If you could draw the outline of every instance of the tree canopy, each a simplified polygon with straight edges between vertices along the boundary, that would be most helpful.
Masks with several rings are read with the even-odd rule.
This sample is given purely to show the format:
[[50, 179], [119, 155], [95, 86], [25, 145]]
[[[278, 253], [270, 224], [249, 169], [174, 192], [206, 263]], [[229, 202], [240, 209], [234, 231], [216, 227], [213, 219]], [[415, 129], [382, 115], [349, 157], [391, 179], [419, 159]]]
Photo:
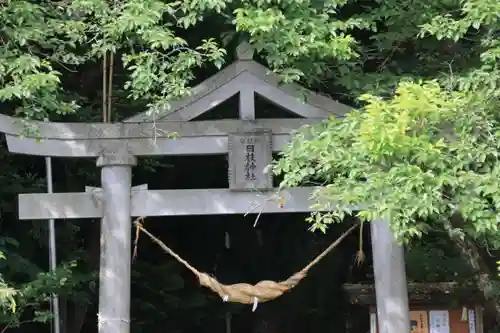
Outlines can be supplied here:
[[[361, 93], [390, 94], [402, 78], [449, 79], [451, 73], [463, 89], [475, 89], [479, 84], [495, 92], [498, 79], [498, 4], [495, 0], [457, 1], [452, 0], [415, 2], [390, 0], [369, 2], [345, 1], [289, 1], [285, 0], [263, 1], [194, 0], [190, 1], [130, 0], [109, 2], [104, 0], [40, 1], [8, 0], [0, 8], [2, 23], [2, 58], [0, 100], [13, 102], [19, 112], [28, 117], [45, 118], [74, 111], [78, 104], [65, 81], [65, 76], [104, 58], [111, 76], [123, 76], [120, 85], [132, 99], [144, 99], [158, 106], [166, 106], [169, 100], [185, 93], [194, 77], [193, 71], [196, 67], [213, 64], [220, 68], [225, 58], [227, 42], [235, 38], [248, 40], [264, 58], [272, 69], [280, 72], [286, 80], [301, 80], [333, 95], [345, 94], [352, 103]], [[208, 22], [218, 22], [217, 31], [191, 36], [190, 32]], [[125, 72], [111, 69], [121, 62]], [[115, 64], [108, 62], [114, 53], [117, 57]]]
[[[496, 105], [487, 101], [491, 98], [476, 93], [472, 94], [442, 89], [435, 80], [425, 83], [403, 83], [397, 88], [393, 97], [386, 99], [371, 95], [362, 95], [361, 100], [367, 104], [359, 111], [354, 111], [344, 119], [332, 119], [318, 126], [312, 126], [302, 129], [295, 137], [291, 145], [283, 151], [284, 158], [277, 162], [276, 172], [286, 174], [282, 186], [295, 186], [321, 178], [328, 184], [317, 191], [316, 197], [333, 216], [323, 215], [313, 227], [323, 228], [325, 222], [341, 218], [355, 206], [359, 207], [359, 215], [366, 221], [389, 218], [396, 237], [406, 242], [432, 229], [444, 229], [453, 234], [464, 232], [477, 238], [487, 237], [495, 248], [499, 246], [497, 233], [500, 204], [500, 187], [498, 181], [500, 169], [498, 158], [500, 143], [500, 129], [497, 122]], [[449, 222], [456, 213], [467, 218], [470, 223], [462, 226], [454, 226]]]

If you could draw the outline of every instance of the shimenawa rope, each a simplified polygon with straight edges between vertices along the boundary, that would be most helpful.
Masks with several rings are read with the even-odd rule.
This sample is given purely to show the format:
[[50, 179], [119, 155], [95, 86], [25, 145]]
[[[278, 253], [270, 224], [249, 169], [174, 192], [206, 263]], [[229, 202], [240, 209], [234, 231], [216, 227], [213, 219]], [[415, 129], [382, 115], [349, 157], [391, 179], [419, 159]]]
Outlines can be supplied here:
[[[138, 218], [134, 223], [137, 229], [135, 244], [136, 247], [140, 230], [148, 236], [167, 253], [173, 257], [198, 277], [200, 284], [218, 294], [225, 302], [229, 302], [245, 304], [253, 304], [253, 310], [255, 310], [257, 304], [274, 300], [293, 288], [307, 275], [308, 271], [331, 251], [340, 244], [340, 242], [358, 226], [358, 224], [352, 226], [346, 231], [333, 243], [306, 266], [300, 271], [294, 274], [284, 281], [278, 282], [267, 280], [261, 281], [254, 285], [243, 283], [228, 285], [224, 285], [208, 274], [199, 271], [182, 258], [160, 240], [145, 229], [142, 222], [144, 218]], [[136, 249], [134, 249], [134, 257], [136, 254]]]

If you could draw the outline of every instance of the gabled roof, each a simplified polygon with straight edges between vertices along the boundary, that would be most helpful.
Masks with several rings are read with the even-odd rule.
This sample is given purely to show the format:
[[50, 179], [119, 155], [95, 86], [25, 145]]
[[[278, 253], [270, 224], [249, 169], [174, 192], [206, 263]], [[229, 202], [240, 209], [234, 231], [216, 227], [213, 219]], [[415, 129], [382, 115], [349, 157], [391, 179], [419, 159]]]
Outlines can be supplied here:
[[[451, 304], [449, 302], [455, 302], [459, 304], [481, 304], [483, 296], [474, 283], [461, 283], [453, 282], [422, 283], [408, 282], [408, 293], [410, 302], [414, 305], [420, 304], [425, 305]], [[344, 284], [343, 287], [351, 304], [372, 305], [376, 305], [376, 299], [375, 286], [372, 284]]]
[[332, 115], [343, 117], [351, 108], [334, 100], [306, 89], [296, 84], [281, 84], [278, 76], [267, 68], [252, 60], [253, 56], [253, 51], [248, 44], [241, 44], [237, 50], [238, 60], [193, 88], [189, 96], [172, 102], [168, 111], [157, 113], [149, 116], [147, 111], [125, 120], [125, 122], [181, 121], [189, 121], [210, 110], [235, 95], [240, 93], [240, 119], [255, 119], [255, 113], [253, 96], [257, 94], [280, 107], [305, 118], [326, 118]]

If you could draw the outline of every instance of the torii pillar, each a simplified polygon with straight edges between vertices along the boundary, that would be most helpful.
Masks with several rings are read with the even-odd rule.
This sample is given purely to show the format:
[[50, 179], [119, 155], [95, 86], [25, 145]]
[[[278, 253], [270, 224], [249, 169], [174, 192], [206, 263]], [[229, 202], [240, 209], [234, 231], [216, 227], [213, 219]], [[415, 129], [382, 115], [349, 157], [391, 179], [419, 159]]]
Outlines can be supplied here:
[[404, 255], [404, 249], [402, 245], [397, 244], [390, 229], [389, 221], [385, 220], [377, 220], [370, 223], [371, 229], [371, 233], [372, 247], [377, 310], [378, 333], [403, 333], [410, 332], [410, 323], [408, 297]]
[[102, 198], [103, 216], [101, 225], [99, 287], [99, 300], [98, 333], [130, 333], [130, 299], [131, 277], [131, 194], [132, 167], [138, 163], [136, 157], [126, 150], [122, 148], [111, 152], [107, 152], [98, 158], [96, 166], [101, 167]]

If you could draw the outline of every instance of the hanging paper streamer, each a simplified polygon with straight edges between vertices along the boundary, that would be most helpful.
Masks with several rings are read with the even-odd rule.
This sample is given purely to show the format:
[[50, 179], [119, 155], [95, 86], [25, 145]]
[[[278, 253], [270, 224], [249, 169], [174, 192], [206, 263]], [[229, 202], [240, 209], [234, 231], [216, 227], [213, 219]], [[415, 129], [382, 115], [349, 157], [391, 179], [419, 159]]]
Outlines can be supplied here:
[[461, 320], [462, 321], [467, 321], [468, 309], [466, 307], [462, 307]]
[[377, 333], [377, 320], [376, 313], [372, 312], [370, 315], [370, 333]]
[[430, 320], [430, 333], [450, 333], [449, 319], [449, 315], [448, 311], [431, 311], [429, 312]]
[[413, 333], [429, 333], [427, 312], [425, 311], [410, 311], [410, 332]]
[[471, 309], [469, 309], [468, 313], [469, 331], [471, 333], [476, 333], [475, 313], [475, 311]]

